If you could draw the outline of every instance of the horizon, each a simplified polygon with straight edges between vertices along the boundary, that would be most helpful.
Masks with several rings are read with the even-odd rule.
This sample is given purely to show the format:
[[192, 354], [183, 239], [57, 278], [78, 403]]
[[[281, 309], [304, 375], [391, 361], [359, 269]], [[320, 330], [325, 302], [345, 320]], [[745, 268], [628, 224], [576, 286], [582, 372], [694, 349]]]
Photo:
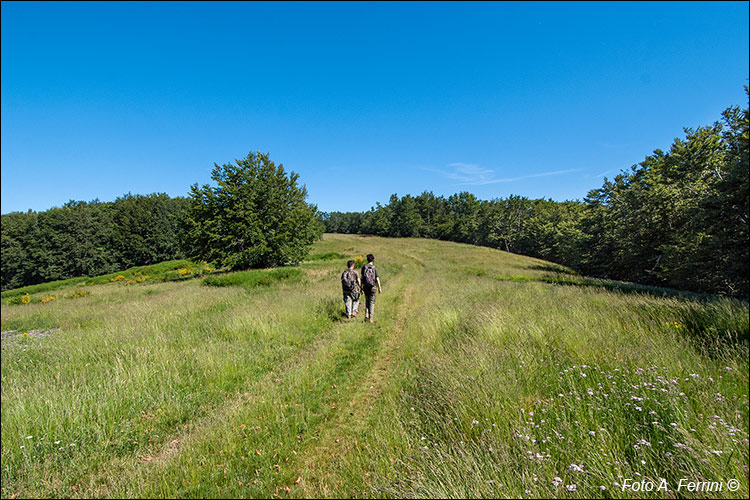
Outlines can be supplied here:
[[743, 86], [748, 83], [748, 6], [747, 2], [549, 3], [279, 3], [242, 3], [2, 2], [2, 171], [0, 213], [44, 211], [72, 200], [110, 201], [127, 194], [188, 196], [190, 185], [209, 183], [212, 165], [229, 163], [254, 151], [269, 152], [273, 162], [299, 174], [308, 191], [307, 201], [325, 212], [364, 212], [395, 194], [416, 196], [425, 191], [446, 197], [465, 190], [484, 200], [513, 196], [581, 202], [588, 192], [661, 148], [666, 151], [684, 129], [708, 126], [719, 120], [723, 109], [748, 102]]

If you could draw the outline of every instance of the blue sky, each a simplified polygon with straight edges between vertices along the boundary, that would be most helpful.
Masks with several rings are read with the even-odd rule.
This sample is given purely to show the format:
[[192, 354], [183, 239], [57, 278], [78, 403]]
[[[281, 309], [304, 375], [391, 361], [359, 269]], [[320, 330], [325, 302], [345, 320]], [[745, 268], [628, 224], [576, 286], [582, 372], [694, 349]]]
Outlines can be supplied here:
[[485, 199], [515, 195], [577, 200], [617, 172], [639, 162], [656, 148], [666, 149], [684, 128], [714, 123], [726, 107], [747, 102], [743, 87], [748, 81], [748, 2], [467, 3], [239, 3], [231, 2], [105, 3], [1, 2], [2, 212], [47, 209], [73, 199], [110, 201], [125, 193], [185, 195], [192, 183], [209, 183], [211, 168], [259, 149], [298, 174], [310, 193], [308, 199], [322, 210], [365, 210], [393, 194], [418, 194], [426, 190], [445, 195], [468, 190]]

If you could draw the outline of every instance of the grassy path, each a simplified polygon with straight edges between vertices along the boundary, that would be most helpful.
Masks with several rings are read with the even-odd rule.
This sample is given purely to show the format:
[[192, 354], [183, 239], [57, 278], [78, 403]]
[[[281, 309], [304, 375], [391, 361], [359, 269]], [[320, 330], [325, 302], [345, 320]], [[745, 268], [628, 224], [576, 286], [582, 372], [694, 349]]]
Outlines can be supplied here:
[[410, 315], [416, 307], [415, 301], [417, 287], [420, 282], [424, 264], [414, 257], [409, 257], [398, 286], [390, 292], [400, 299], [396, 307], [395, 313], [386, 315], [386, 320], [378, 323], [379, 334], [383, 336], [382, 347], [377, 353], [369, 371], [354, 389], [351, 397], [346, 406], [335, 421], [331, 423], [315, 448], [304, 455], [304, 460], [299, 469], [299, 477], [305, 479], [296, 484], [291, 493], [293, 497], [331, 497], [343, 479], [331, 477], [331, 461], [342, 460], [350, 448], [360, 446], [355, 436], [365, 423], [367, 414], [374, 409], [374, 401], [382, 391], [382, 384], [392, 368], [392, 355], [403, 343], [402, 336], [406, 330], [406, 324]]

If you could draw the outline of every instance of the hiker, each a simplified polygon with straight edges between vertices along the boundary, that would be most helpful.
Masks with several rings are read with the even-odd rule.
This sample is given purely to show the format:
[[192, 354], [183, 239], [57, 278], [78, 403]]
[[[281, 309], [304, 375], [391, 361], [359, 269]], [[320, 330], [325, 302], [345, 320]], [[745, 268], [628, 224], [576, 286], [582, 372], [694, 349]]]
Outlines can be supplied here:
[[369, 319], [370, 323], [374, 323], [374, 306], [376, 295], [375, 289], [377, 286], [377, 292], [382, 293], [381, 284], [378, 275], [377, 270], [374, 265], [374, 254], [367, 254], [367, 264], [363, 266], [361, 271], [362, 279], [362, 289], [366, 298], [366, 307], [365, 320]]
[[347, 265], [348, 269], [342, 273], [341, 278], [344, 299], [347, 318], [357, 317], [360, 295], [360, 291], [362, 287], [359, 276], [354, 269], [355, 262], [352, 260], [348, 260]]

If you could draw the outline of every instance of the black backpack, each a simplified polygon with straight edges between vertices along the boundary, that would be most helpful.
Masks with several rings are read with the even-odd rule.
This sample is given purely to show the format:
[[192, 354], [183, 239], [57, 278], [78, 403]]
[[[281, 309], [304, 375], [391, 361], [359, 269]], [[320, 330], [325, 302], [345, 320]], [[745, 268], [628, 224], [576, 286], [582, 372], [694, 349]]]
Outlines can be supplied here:
[[377, 285], [375, 270], [374, 266], [367, 265], [363, 267], [362, 272], [363, 278], [363, 282], [365, 286], [373, 287]]
[[350, 270], [345, 270], [341, 277], [342, 283], [342, 287], [345, 291], [350, 292], [356, 288], [356, 280], [353, 276], [353, 272]]

